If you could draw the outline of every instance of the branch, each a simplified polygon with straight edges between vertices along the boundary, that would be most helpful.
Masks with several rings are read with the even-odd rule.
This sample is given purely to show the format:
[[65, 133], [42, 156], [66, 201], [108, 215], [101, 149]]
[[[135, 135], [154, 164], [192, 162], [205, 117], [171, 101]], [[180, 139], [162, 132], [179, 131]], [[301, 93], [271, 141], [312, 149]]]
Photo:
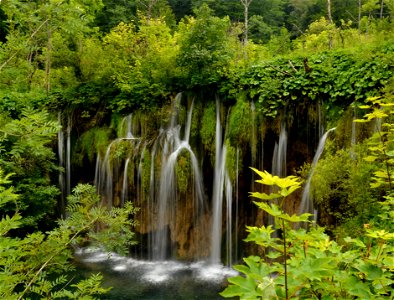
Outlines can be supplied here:
[[290, 66], [295, 72], [299, 72], [298, 71], [294, 66], [291, 60], [288, 60]]
[[270, 64], [268, 66], [277, 71], [285, 75], [287, 75], [293, 77], [294, 77], [294, 75], [286, 71], [281, 70], [275, 66]]
[[69, 246], [74, 239], [82, 232], [93, 225], [97, 220], [96, 218], [92, 220], [92, 221], [76, 232], [66, 244], [52, 255], [47, 260], [40, 268], [35, 274], [18, 298], [18, 300], [22, 300], [24, 298], [23, 297], [30, 288], [37, 278], [41, 273], [48, 265], [52, 260], [54, 258], [62, 252], [65, 247]]

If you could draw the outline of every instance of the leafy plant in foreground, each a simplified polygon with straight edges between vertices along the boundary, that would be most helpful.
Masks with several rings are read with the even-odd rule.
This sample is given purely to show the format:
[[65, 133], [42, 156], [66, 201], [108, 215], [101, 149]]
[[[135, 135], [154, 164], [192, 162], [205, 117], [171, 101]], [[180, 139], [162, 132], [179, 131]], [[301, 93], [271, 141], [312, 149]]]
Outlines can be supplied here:
[[[308, 222], [308, 214], [290, 216], [281, 210], [286, 197], [299, 188], [300, 184], [298, 178], [293, 176], [282, 178], [253, 169], [261, 178], [257, 182], [273, 187], [277, 187], [278, 191], [269, 194], [254, 192], [252, 196], [264, 201], [280, 200], [280, 204], [261, 202], [254, 202], [258, 207], [275, 218], [275, 226], [247, 227], [249, 234], [246, 241], [255, 243], [263, 247], [267, 254], [263, 257], [257, 256], [250, 256], [244, 259], [245, 265], [237, 265], [233, 267], [243, 275], [229, 278], [230, 285], [220, 294], [225, 297], [233, 297], [237, 296], [244, 299], [385, 299], [393, 295], [394, 289], [392, 289], [394, 265], [393, 256], [394, 252], [393, 247], [394, 234], [383, 229], [365, 228], [365, 239], [359, 239], [345, 238], [345, 245], [340, 245], [324, 233], [324, 228], [316, 226], [308, 230], [302, 228], [293, 229], [290, 223], [303, 222]], [[387, 210], [393, 209], [393, 197], [388, 197], [386, 211], [381, 216], [387, 218]], [[279, 233], [276, 238], [275, 232]]]
[[[109, 290], [100, 286], [102, 277], [99, 273], [85, 280], [78, 281], [70, 277], [74, 268], [70, 262], [72, 255], [72, 248], [89, 241], [96, 241], [107, 250], [125, 250], [132, 241], [133, 235], [130, 228], [134, 223], [129, 220], [129, 215], [135, 211], [131, 205], [123, 209], [115, 209], [110, 211], [99, 205], [99, 198], [96, 194], [94, 187], [87, 185], [78, 185], [69, 199], [68, 218], [60, 221], [58, 227], [49, 232], [43, 233], [37, 231], [22, 238], [14, 238], [9, 235], [10, 230], [19, 228], [23, 219], [17, 210], [13, 216], [3, 215], [0, 220], [0, 299], [94, 299], [97, 295], [105, 293]], [[4, 187], [10, 184], [9, 176], [4, 176], [0, 169], [0, 206], [12, 203], [17, 204], [18, 196], [14, 192], [12, 187]], [[104, 228], [100, 231], [95, 231], [98, 226]]]
[[369, 150], [369, 155], [365, 159], [366, 161], [376, 163], [380, 165], [380, 169], [375, 172], [373, 177], [374, 183], [372, 183], [370, 187], [377, 188], [382, 186], [388, 188], [390, 192], [393, 191], [394, 185], [393, 181], [394, 171], [393, 172], [394, 164], [394, 125], [393, 121], [394, 111], [394, 104], [380, 97], [372, 97], [368, 99], [371, 104], [360, 106], [360, 108], [370, 110], [370, 113], [365, 114], [364, 119], [358, 119], [354, 121], [360, 123], [371, 122], [375, 122], [375, 132], [368, 142]]

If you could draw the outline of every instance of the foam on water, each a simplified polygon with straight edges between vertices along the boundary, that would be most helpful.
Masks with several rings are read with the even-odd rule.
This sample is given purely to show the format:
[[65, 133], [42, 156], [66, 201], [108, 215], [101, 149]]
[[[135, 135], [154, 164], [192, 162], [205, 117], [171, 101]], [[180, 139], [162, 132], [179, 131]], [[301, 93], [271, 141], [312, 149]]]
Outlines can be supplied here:
[[110, 269], [116, 272], [131, 273], [136, 273], [140, 274], [139, 278], [143, 281], [156, 284], [168, 282], [175, 279], [174, 278], [188, 274], [197, 280], [207, 282], [219, 282], [224, 280], [225, 278], [237, 275], [238, 273], [232, 269], [224, 266], [221, 264], [212, 264], [205, 261], [200, 261], [192, 263], [185, 263], [171, 260], [167, 261], [150, 261], [124, 257], [114, 253], [107, 253], [97, 248], [85, 248], [83, 249], [77, 249], [75, 252], [79, 260], [85, 263], [106, 263], [110, 264]]
[[214, 282], [218, 282], [223, 280], [227, 277], [235, 276], [239, 273], [230, 268], [224, 266], [220, 264], [208, 264], [205, 262], [198, 262], [191, 265], [191, 266], [194, 270], [195, 275], [197, 279], [204, 281]]

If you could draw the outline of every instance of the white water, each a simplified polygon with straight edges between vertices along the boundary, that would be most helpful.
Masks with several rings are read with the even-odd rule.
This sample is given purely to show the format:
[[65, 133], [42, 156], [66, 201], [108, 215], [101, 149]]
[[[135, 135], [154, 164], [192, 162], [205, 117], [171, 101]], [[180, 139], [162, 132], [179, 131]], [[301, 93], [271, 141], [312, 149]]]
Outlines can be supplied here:
[[121, 207], [123, 207], [125, 203], [128, 199], [128, 166], [130, 162], [130, 158], [126, 158], [128, 159], [126, 160], [123, 174], [123, 181], [121, 195]]
[[354, 122], [356, 119], [356, 111], [354, 111], [354, 113], [352, 123], [351, 141], [351, 147], [354, 147], [356, 144], [356, 137], [357, 133], [356, 122]]
[[[59, 165], [63, 170], [59, 172], [59, 179], [58, 177], [60, 191], [61, 193], [61, 213], [63, 217], [64, 217], [66, 202], [65, 204], [67, 194], [66, 196], [66, 187], [65, 176], [64, 149], [64, 132], [62, 127], [58, 132], [58, 149]], [[62, 119], [61, 112], [59, 112], [58, 115], [58, 121], [61, 126], [62, 124]]]
[[67, 197], [71, 192], [71, 134], [72, 128], [71, 115], [67, 115], [67, 123], [65, 129], [62, 124], [63, 122], [63, 117], [61, 112], [58, 113], [58, 121], [62, 128], [58, 132], [58, 150], [59, 166], [64, 169], [59, 174], [59, 179], [58, 177], [60, 192], [61, 190], [61, 208], [60, 206], [62, 216], [65, 217], [64, 212], [65, 214], [66, 201]]
[[220, 121], [220, 104], [217, 98], [216, 105], [216, 125], [215, 148], [216, 153], [215, 158], [215, 164], [212, 201], [212, 215], [211, 246], [210, 263], [214, 265], [221, 263], [222, 226], [223, 218], [223, 198], [225, 193], [226, 199], [226, 257], [228, 266], [232, 264], [232, 186], [230, 178], [226, 169], [226, 157], [227, 151], [226, 146], [222, 139], [222, 129]]
[[319, 101], [318, 104], [318, 135], [319, 139], [323, 136], [324, 132], [323, 119], [323, 111], [322, 107], [323, 105], [321, 101]]
[[[101, 162], [100, 154], [97, 154], [96, 161], [94, 184], [96, 187], [97, 191], [102, 197], [103, 203], [105, 203], [109, 209], [113, 206], [114, 198], [114, 178], [117, 178], [119, 167], [115, 169], [111, 156], [111, 149], [117, 144], [123, 141], [133, 143], [134, 147], [139, 147], [140, 139], [135, 137], [132, 132], [132, 116], [131, 114], [122, 119], [120, 127], [121, 136], [110, 143], [106, 150], [104, 158]], [[122, 174], [123, 176], [122, 188], [120, 194], [120, 205], [123, 206], [128, 196], [128, 168], [131, 158], [129, 157], [125, 162]]]
[[[179, 219], [177, 207], [182, 201], [193, 201], [188, 206], [192, 211], [190, 219], [191, 224], [190, 229], [194, 230], [195, 222], [203, 222], [199, 218], [204, 210], [204, 190], [202, 177], [200, 169], [201, 165], [189, 143], [193, 113], [194, 101], [190, 101], [184, 124], [179, 124], [179, 108], [182, 95], [178, 94], [174, 100], [170, 119], [167, 126], [161, 128], [155, 140], [145, 141], [142, 149], [136, 142], [140, 138], [134, 138], [133, 121], [131, 114], [124, 118], [121, 123], [119, 132], [121, 136], [114, 140], [108, 145], [104, 157], [97, 156], [95, 176], [95, 184], [109, 210], [114, 204], [122, 206], [128, 201], [135, 199], [137, 206], [146, 200], [146, 212], [140, 215], [142, 224], [146, 224], [143, 232], [147, 234], [148, 258], [155, 261], [164, 261], [177, 255], [172, 244], [182, 225], [175, 222]], [[236, 228], [238, 227], [237, 218], [233, 216], [238, 214], [238, 177], [236, 182], [235, 193], [226, 167], [226, 155], [227, 151], [222, 135], [222, 127], [220, 123], [220, 103], [217, 99], [216, 148], [216, 157], [212, 199], [212, 227], [210, 233], [198, 227], [195, 232], [189, 233], [194, 236], [194, 243], [198, 244], [201, 239], [201, 235], [210, 234], [210, 240], [200, 245], [193, 245], [193, 256], [201, 257], [207, 254], [207, 250], [210, 246], [209, 265], [220, 265], [223, 259], [228, 265], [232, 264], [233, 259], [237, 254], [234, 247], [237, 243]], [[182, 154], [189, 160], [191, 173], [188, 185], [187, 199], [180, 199], [186, 196], [179, 192], [176, 171], [178, 160]], [[128, 154], [128, 158], [123, 160], [113, 160], [112, 155], [118, 143], [133, 143], [133, 152]], [[141, 188], [141, 175], [144, 171], [150, 173], [150, 183], [149, 194]], [[150, 169], [143, 170], [143, 154], [146, 147], [151, 147], [150, 160]], [[240, 149], [237, 149], [237, 175]], [[225, 252], [221, 253], [222, 241], [225, 246]], [[207, 221], [202, 227], [210, 225]], [[200, 247], [203, 254], [199, 255]], [[233, 196], [236, 200], [233, 204]]]
[[310, 195], [310, 188], [311, 180], [313, 176], [315, 169], [315, 167], [322, 154], [328, 135], [331, 131], [335, 130], [335, 128], [333, 128], [329, 130], [321, 137], [316, 152], [311, 165], [311, 170], [307, 179], [303, 192], [299, 210], [300, 214], [305, 213], [310, 213], [314, 215], [314, 221], [316, 221], [317, 216], [317, 212], [318, 211], [314, 210], [313, 204], [313, 201]]
[[284, 122], [282, 123], [280, 132], [279, 137], [279, 141], [275, 145], [272, 163], [272, 174], [281, 177], [285, 177], [286, 175], [287, 159], [287, 133]]
[[66, 170], [65, 168], [66, 176], [66, 196], [70, 195], [71, 191], [71, 132], [72, 128], [71, 115], [68, 115], [67, 122], [67, 128], [66, 133], [67, 137], [66, 144]]
[[219, 265], [213, 265], [209, 264], [205, 261], [199, 261], [191, 263], [184, 263], [171, 260], [164, 260], [159, 263], [155, 261], [139, 260], [120, 256], [115, 253], [110, 253], [104, 252], [100, 249], [96, 248], [81, 248], [76, 250], [76, 255], [79, 259], [81, 261], [88, 264], [109, 263], [111, 269], [116, 272], [126, 273], [138, 273], [139, 280], [153, 283], [155, 284], [169, 282], [178, 274], [187, 273], [192, 275], [195, 279], [208, 283], [216, 282], [218, 283], [222, 282], [225, 278], [232, 276], [236, 276], [238, 273], [232, 269]]
[[[175, 98], [170, 126], [159, 136], [163, 145], [162, 156], [159, 192], [157, 197], [158, 205], [157, 221], [155, 226], [156, 230], [152, 240], [152, 259], [162, 261], [168, 257], [172, 257], [171, 248], [169, 244], [169, 235], [176, 226], [175, 222], [176, 204], [178, 200], [177, 181], [175, 170], [178, 158], [180, 154], [187, 152], [191, 163], [194, 181], [194, 192], [192, 195], [196, 211], [202, 210], [203, 202], [203, 190], [202, 179], [197, 160], [194, 153], [189, 144], [190, 131], [193, 108], [193, 102], [191, 103], [187, 117], [187, 121], [185, 127], [185, 135], [184, 140], [180, 140], [180, 132], [181, 126], [177, 124], [178, 114], [177, 116], [179, 102], [181, 99], [181, 93]], [[151, 181], [151, 188], [154, 189], [155, 185]], [[154, 161], [154, 154], [152, 154], [152, 161]], [[151, 176], [154, 171], [152, 165]]]

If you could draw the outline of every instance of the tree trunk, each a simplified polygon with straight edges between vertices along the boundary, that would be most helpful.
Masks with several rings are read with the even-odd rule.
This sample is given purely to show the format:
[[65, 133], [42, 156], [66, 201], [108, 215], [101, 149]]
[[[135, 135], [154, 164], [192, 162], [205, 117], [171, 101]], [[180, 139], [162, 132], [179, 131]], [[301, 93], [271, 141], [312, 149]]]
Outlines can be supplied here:
[[362, 0], [359, 0], [358, 3], [358, 32], [360, 38], [361, 35], [361, 12], [362, 4]]
[[244, 44], [246, 45], [248, 42], [248, 10], [250, 5], [253, 0], [241, 0], [241, 3], [244, 7], [244, 25], [245, 29], [244, 34]]
[[[328, 19], [331, 26], [333, 23], [331, 9], [331, 0], [327, 0], [327, 9]], [[332, 35], [331, 30], [330, 28], [329, 35], [329, 49], [333, 48], [332, 47]]]
[[384, 18], [383, 17], [384, 4], [384, 0], [381, 0], [380, 13], [380, 19]]
[[327, 7], [328, 19], [331, 25], [333, 22], [332, 18], [331, 5], [331, 0], [327, 0]]
[[51, 59], [52, 44], [51, 41], [51, 30], [49, 25], [47, 22], [47, 51], [46, 55], [45, 72], [46, 76], [45, 77], [45, 85], [47, 96], [49, 95], [50, 87]]

